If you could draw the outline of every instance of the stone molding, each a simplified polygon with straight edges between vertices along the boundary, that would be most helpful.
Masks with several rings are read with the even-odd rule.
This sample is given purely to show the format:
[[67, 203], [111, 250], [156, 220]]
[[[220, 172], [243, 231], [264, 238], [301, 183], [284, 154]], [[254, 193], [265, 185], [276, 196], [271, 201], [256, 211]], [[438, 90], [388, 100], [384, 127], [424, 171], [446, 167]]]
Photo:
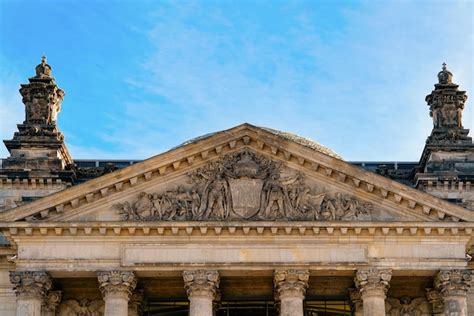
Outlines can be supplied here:
[[126, 299], [128, 301], [132, 295], [133, 291], [137, 284], [137, 279], [134, 272], [126, 271], [113, 270], [111, 271], [102, 271], [97, 273], [99, 285], [99, 288], [105, 300], [106, 298], [113, 297], [118, 297]]
[[288, 297], [304, 299], [308, 285], [309, 275], [309, 270], [300, 270], [290, 269], [288, 270], [276, 270], [274, 273], [274, 277], [275, 299], [278, 301]]
[[18, 298], [27, 299], [31, 298], [43, 300], [46, 296], [47, 292], [51, 289], [52, 285], [51, 279], [48, 273], [44, 271], [10, 271], [10, 281], [14, 286], [13, 288]]
[[468, 269], [453, 269], [451, 270], [441, 270], [436, 276], [434, 283], [435, 287], [440, 293], [443, 297], [452, 296], [466, 296], [471, 286], [472, 276], [472, 271]]
[[149, 161], [139, 163], [124, 170], [89, 181], [81, 191], [75, 187], [52, 195], [0, 215], [0, 220], [13, 221], [42, 212], [45, 218], [53, 219], [65, 217], [61, 213], [67, 210], [73, 217], [75, 208], [81, 205], [97, 201], [113, 194], [122, 194], [123, 190], [155, 179], [170, 175], [186, 167], [193, 166], [221, 155], [242, 148], [253, 148], [278, 160], [290, 162], [323, 180], [329, 178], [349, 188], [360, 190], [360, 193], [374, 195], [374, 199], [382, 198], [397, 206], [407, 210], [414, 216], [423, 220], [429, 219], [434, 220], [444, 219], [445, 213], [453, 215], [448, 220], [471, 220], [474, 216], [467, 210], [437, 198], [431, 195], [412, 189], [406, 194], [407, 188], [403, 185], [391, 180], [379, 177], [348, 164], [341, 165], [340, 160], [325, 155], [298, 144], [289, 144], [292, 146], [279, 146], [275, 142], [276, 136], [248, 124], [244, 124], [229, 130], [224, 133], [214, 135], [208, 140], [203, 140], [202, 149], [198, 151], [191, 144], [189, 148], [179, 148]]
[[62, 292], [60, 291], [49, 291], [46, 296], [42, 307], [44, 311], [52, 313], [54, 315], [56, 315], [56, 313], [61, 302], [62, 298]]
[[360, 269], [357, 271], [354, 279], [356, 286], [359, 290], [362, 298], [367, 297], [373, 296], [377, 296], [385, 298], [390, 285], [390, 281], [392, 276], [392, 269], [387, 269], [370, 268], [366, 269]]
[[163, 235], [167, 234], [188, 236], [193, 235], [206, 235], [210, 234], [221, 235], [227, 234], [232, 235], [266, 234], [275, 235], [320, 235], [329, 236], [333, 235], [348, 236], [418, 236], [464, 236], [471, 237], [474, 230], [474, 223], [418, 222], [339, 222], [265, 222], [206, 222], [206, 226], [194, 221], [188, 222], [169, 222], [164, 222], [73, 222], [61, 223], [57, 222], [49, 223], [27, 223], [23, 222], [5, 223], [0, 223], [0, 229], [3, 229], [4, 235], [15, 245], [13, 237], [18, 236], [119, 236], [124, 234], [131, 235]]
[[218, 271], [214, 270], [206, 270], [201, 269], [197, 270], [189, 270], [183, 271], [183, 275], [184, 285], [188, 298], [195, 297], [207, 297], [213, 300], [218, 299], [220, 281], [220, 277]]

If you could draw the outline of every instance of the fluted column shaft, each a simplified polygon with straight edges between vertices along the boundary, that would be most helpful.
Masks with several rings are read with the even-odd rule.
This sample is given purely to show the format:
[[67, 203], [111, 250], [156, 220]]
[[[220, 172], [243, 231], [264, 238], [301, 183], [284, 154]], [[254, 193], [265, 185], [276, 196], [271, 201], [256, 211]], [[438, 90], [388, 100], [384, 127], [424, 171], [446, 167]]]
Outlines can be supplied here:
[[114, 270], [116, 271], [98, 272], [99, 289], [102, 293], [105, 303], [104, 316], [128, 316], [128, 303], [133, 291], [137, 284], [137, 280], [133, 272]]
[[45, 271], [14, 271], [10, 273], [10, 281], [13, 285], [17, 298], [17, 305], [16, 316], [41, 316], [41, 309], [44, 299], [52, 284], [50, 276]]
[[470, 270], [464, 270], [454, 269], [452, 270], [441, 270], [435, 278], [435, 287], [440, 293], [444, 302], [444, 314], [447, 316], [468, 316], [467, 305], [467, 292], [469, 291], [472, 278]]
[[213, 305], [218, 293], [220, 280], [219, 273], [214, 270], [189, 270], [183, 272], [184, 286], [190, 302], [190, 307], [189, 316], [213, 316]]
[[385, 316], [385, 300], [392, 274], [391, 269], [379, 269], [373, 268], [371, 269], [361, 269], [357, 271], [355, 278], [355, 283], [361, 294], [363, 305], [363, 316]]
[[308, 270], [295, 270], [292, 269], [288, 270], [276, 270], [274, 273], [274, 277], [275, 297], [279, 304], [281, 316], [304, 316], [304, 308], [303, 304], [306, 292], [308, 286], [309, 274]]

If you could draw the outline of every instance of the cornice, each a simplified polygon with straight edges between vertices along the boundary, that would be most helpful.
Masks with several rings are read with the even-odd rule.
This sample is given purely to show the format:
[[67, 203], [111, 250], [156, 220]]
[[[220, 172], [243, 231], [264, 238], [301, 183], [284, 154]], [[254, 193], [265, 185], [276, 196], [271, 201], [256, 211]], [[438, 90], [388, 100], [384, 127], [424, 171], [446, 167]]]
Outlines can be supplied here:
[[232, 129], [218, 133], [192, 143], [174, 149], [131, 166], [89, 181], [0, 214], [0, 221], [15, 221], [38, 213], [45, 218], [53, 214], [61, 214], [87, 204], [95, 202], [115, 194], [120, 194], [129, 188], [159, 178], [165, 179], [174, 174], [216, 159], [226, 153], [243, 148], [251, 148], [274, 158], [285, 161], [295, 167], [344, 186], [352, 188], [361, 194], [382, 200], [393, 208], [406, 210], [412, 215], [420, 220], [429, 221], [443, 220], [449, 215], [452, 221], [469, 221], [474, 222], [474, 213], [466, 209], [373, 173], [361, 169], [339, 159], [327, 155], [299, 144], [286, 140], [257, 127], [247, 124], [243, 124]]
[[7, 238], [25, 236], [125, 236], [158, 236], [162, 235], [179, 236], [202, 235], [200, 236], [227, 235], [241, 236], [250, 235], [265, 235], [334, 236], [428, 236], [437, 237], [444, 236], [473, 237], [474, 223], [452, 222], [310, 222], [306, 221], [296, 222], [206, 222], [193, 221], [187, 222], [178, 222], [167, 221], [163, 222], [46, 222], [30, 223], [24, 222], [0, 223], [0, 229]]

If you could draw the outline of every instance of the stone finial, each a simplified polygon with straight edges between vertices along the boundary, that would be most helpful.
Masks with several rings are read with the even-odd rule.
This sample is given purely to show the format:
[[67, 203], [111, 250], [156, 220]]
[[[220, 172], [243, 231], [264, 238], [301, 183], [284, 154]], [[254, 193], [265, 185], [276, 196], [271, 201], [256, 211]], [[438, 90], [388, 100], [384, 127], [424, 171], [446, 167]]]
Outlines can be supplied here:
[[438, 78], [439, 84], [452, 84], [452, 82], [453, 74], [449, 71], [447, 69], [447, 64], [445, 63], [442, 64], [442, 69], [438, 74]]
[[462, 270], [460, 269], [454, 269], [452, 270], [441, 270], [437, 275], [434, 282], [435, 288], [439, 291], [442, 296], [447, 296], [466, 295], [470, 288], [470, 284], [472, 280], [472, 275], [471, 270], [467, 269]]
[[36, 71], [36, 76], [29, 78], [29, 84], [22, 84], [19, 91], [23, 98], [22, 101], [25, 105], [25, 119], [24, 124], [29, 125], [33, 124], [50, 125], [56, 125], [57, 115], [60, 111], [61, 107], [61, 103], [65, 94], [63, 90], [59, 88], [51, 76], [51, 66], [46, 63], [46, 57], [43, 56], [42, 61], [35, 69]]
[[134, 272], [113, 270], [114, 271], [98, 272], [97, 274], [98, 276], [99, 288], [105, 299], [108, 296], [116, 296], [123, 297], [129, 300], [137, 284], [137, 279]]
[[381, 296], [385, 297], [390, 285], [390, 281], [392, 276], [392, 269], [384, 269], [370, 268], [368, 269], [361, 269], [357, 271], [354, 279], [356, 286], [359, 290], [362, 297], [367, 296]]
[[287, 270], [275, 270], [274, 275], [275, 298], [279, 301], [283, 297], [287, 296], [292, 297], [299, 297], [304, 298], [308, 286], [309, 274], [309, 270], [298, 270], [291, 269]]
[[52, 288], [52, 282], [50, 277], [48, 273], [44, 271], [10, 271], [10, 282], [14, 285], [13, 289], [18, 297], [27, 298], [35, 298], [44, 299], [47, 292]]
[[36, 78], [42, 78], [46, 77], [50, 78], [52, 69], [51, 67], [47, 62], [46, 56], [42, 56], [41, 63], [38, 65], [37, 65], [35, 69], [36, 73]]
[[212, 270], [204, 270], [200, 269], [198, 270], [192, 270], [184, 271], [183, 274], [184, 286], [188, 297], [196, 296], [200, 296], [209, 297], [213, 300], [215, 300], [217, 296], [220, 283], [220, 277], [218, 271]]
[[428, 138], [427, 143], [457, 143], [461, 142], [466, 143], [472, 143], [471, 137], [467, 137], [469, 130], [464, 128], [462, 122], [462, 115], [467, 97], [465, 91], [460, 91], [457, 85], [452, 82], [453, 74], [447, 70], [445, 62], [443, 68], [438, 74], [438, 84], [435, 84], [435, 88], [425, 99], [430, 110], [430, 115], [433, 120], [433, 128], [431, 136]]

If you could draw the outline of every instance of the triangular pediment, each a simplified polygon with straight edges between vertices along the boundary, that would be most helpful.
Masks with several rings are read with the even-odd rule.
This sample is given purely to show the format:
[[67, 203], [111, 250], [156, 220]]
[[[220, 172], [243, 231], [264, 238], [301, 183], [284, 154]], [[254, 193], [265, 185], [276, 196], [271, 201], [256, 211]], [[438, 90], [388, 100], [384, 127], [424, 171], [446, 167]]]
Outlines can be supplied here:
[[93, 221], [237, 221], [375, 221], [474, 221], [473, 213], [468, 210], [373, 173], [362, 170], [340, 159], [337, 155], [314, 143], [246, 124], [231, 129], [200, 138], [139, 163], [70, 188], [0, 214], [0, 221], [63, 221], [70, 222]]

